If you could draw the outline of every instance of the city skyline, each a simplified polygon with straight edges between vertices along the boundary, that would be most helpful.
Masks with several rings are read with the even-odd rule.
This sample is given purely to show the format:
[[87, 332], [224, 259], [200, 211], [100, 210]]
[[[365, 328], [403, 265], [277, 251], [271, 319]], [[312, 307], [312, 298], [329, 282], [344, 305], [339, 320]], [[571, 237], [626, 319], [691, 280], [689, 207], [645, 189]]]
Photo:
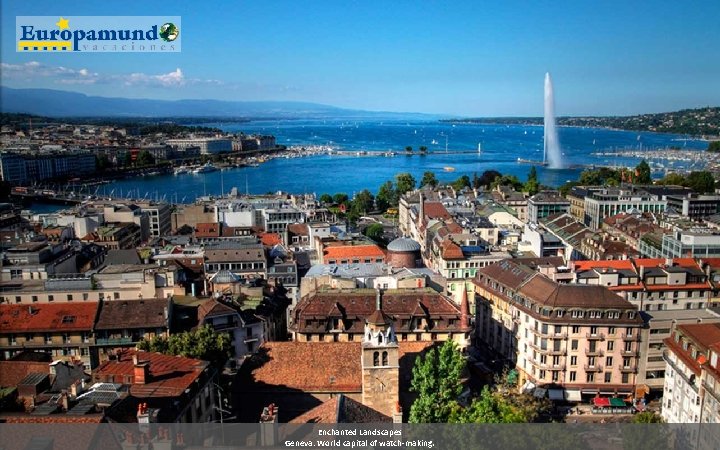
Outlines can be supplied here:
[[[2, 85], [15, 88], [44, 88], [73, 91], [95, 96], [162, 99], [217, 99], [247, 101], [302, 101], [370, 111], [416, 112], [462, 116], [541, 116], [543, 107], [542, 77], [549, 70], [555, 80], [557, 115], [620, 115], [666, 111], [720, 104], [720, 62], [710, 57], [720, 34], [711, 21], [720, 14], [720, 5], [712, 2], [691, 9], [671, 2], [654, 2], [643, 9], [619, 3], [487, 6], [458, 1], [445, 11], [440, 4], [400, 2], [389, 5], [378, 3], [221, 3], [212, 11], [200, 11], [187, 2], [165, 6], [79, 2], [72, 5], [51, 5], [38, 2], [3, 3], [2, 7]], [[178, 53], [87, 53], [60, 54], [15, 52], [15, 17], [21, 15], [45, 15], [69, 18], [71, 28], [73, 15], [121, 15], [182, 16], [183, 49]]]

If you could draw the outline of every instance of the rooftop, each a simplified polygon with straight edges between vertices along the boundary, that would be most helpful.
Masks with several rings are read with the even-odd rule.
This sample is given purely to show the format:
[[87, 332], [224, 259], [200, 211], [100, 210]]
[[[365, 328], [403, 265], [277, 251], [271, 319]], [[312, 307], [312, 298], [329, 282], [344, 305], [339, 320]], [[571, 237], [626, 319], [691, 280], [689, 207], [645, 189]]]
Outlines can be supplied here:
[[98, 309], [99, 303], [95, 302], [85, 302], [81, 303], [70, 303], [19, 305], [0, 305], [0, 333], [49, 332], [90, 331], [93, 327]]

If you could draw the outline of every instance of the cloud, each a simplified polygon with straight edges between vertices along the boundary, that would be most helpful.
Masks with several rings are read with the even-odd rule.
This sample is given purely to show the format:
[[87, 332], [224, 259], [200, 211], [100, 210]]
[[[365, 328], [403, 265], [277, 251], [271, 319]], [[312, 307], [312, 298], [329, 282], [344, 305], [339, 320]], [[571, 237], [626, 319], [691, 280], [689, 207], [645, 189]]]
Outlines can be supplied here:
[[187, 78], [180, 68], [168, 73], [160, 74], [150, 74], [139, 72], [127, 74], [103, 74], [91, 71], [86, 68], [74, 69], [61, 66], [51, 66], [34, 61], [20, 64], [1, 63], [0, 67], [3, 79], [23, 79], [48, 78], [59, 84], [117, 84], [127, 86], [142, 86], [168, 88], [175, 88], [190, 85], [212, 85], [216, 86], [225, 85], [221, 80]]

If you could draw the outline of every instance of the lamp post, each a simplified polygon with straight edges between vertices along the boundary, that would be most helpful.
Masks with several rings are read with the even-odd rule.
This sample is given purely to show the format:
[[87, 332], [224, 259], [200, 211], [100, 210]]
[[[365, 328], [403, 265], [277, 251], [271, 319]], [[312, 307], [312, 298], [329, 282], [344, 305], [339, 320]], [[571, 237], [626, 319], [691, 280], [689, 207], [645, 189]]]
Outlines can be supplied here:
[[449, 136], [443, 132], [441, 132], [440, 135], [445, 137], [445, 149], [446, 155], [448, 152], [448, 142]]

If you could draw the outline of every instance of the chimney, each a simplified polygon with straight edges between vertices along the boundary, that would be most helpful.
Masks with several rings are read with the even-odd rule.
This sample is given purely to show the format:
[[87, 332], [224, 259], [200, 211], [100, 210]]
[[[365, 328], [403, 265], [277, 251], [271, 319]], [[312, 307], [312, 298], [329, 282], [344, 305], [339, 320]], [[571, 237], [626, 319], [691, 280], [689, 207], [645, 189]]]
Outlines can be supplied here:
[[61, 394], [60, 401], [62, 408], [63, 411], [68, 411], [69, 409], [69, 400], [67, 392], [63, 390]]
[[278, 414], [279, 416], [278, 408], [273, 403], [263, 409], [260, 419], [261, 429], [260, 442], [261, 446], [266, 447], [275, 446], [278, 441]]
[[134, 384], [146, 384], [149, 380], [150, 376], [149, 371], [149, 362], [143, 362], [137, 361], [136, 357], [133, 358], [134, 366]]

